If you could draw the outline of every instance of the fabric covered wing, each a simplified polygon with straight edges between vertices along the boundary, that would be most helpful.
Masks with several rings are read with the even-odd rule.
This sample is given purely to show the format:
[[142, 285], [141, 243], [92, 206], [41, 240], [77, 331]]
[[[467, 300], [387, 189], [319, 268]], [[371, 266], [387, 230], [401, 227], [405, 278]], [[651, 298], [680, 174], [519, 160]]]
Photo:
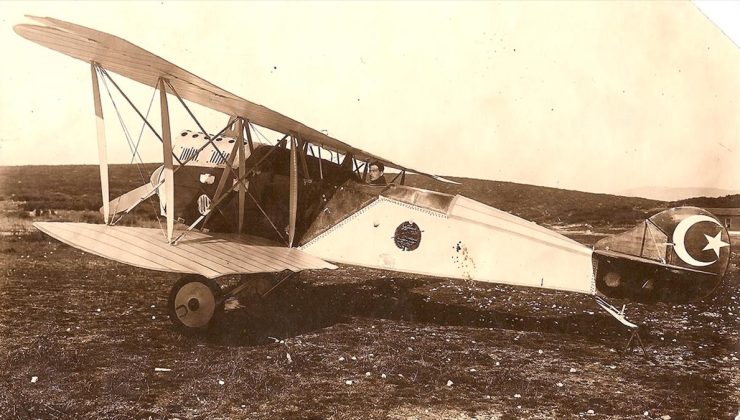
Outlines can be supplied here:
[[297, 271], [312, 269], [336, 269], [333, 265], [299, 250], [277, 246], [263, 239], [244, 235], [212, 234], [197, 232], [190, 232], [179, 241], [177, 245], [171, 245], [167, 243], [161, 230], [154, 228], [111, 226], [99, 224], [49, 222], [38, 222], [33, 225], [43, 232], [71, 246], [102, 257], [142, 268], [161, 271], [198, 274], [210, 278], [233, 274], [247, 274], [269, 272], [279, 272], [284, 270]]
[[378, 160], [384, 162], [386, 166], [423, 174], [445, 182], [456, 183], [434, 175], [424, 173], [369, 153], [328, 136], [295, 120], [270, 109], [237, 96], [121, 38], [86, 27], [47, 17], [30, 17], [48, 26], [21, 24], [14, 27], [15, 32], [27, 39], [54, 50], [86, 62], [97, 62], [106, 69], [149, 86], [156, 87], [160, 77], [167, 78], [180, 96], [185, 99], [226, 114], [240, 116], [256, 124], [281, 133], [294, 135], [325, 148], [343, 153], [349, 153], [361, 160]]

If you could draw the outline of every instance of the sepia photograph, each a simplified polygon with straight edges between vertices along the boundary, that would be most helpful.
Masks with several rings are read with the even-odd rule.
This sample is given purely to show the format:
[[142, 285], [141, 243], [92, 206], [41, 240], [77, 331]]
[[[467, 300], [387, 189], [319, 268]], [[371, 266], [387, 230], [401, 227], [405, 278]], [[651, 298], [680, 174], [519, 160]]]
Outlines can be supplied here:
[[391, 419], [740, 419], [740, 1], [242, 2], [238, 1], [146, 2], [0, 2], [0, 44], [4, 53], [0, 87], [0, 419], [259, 419], [264, 418]]

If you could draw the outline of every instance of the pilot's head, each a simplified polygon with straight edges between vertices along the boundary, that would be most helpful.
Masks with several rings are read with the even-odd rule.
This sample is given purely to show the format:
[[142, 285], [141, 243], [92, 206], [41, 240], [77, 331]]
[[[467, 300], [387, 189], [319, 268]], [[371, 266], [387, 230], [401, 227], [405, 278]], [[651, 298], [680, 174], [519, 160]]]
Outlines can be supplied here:
[[384, 172], [384, 166], [382, 162], [376, 161], [372, 161], [369, 165], [369, 174], [370, 182], [374, 181], [383, 176]]

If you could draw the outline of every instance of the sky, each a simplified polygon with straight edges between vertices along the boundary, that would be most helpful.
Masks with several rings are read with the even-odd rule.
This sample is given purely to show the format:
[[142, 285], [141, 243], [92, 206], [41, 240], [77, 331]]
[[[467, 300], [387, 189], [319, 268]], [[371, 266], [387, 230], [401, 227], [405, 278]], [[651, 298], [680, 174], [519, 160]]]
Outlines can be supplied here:
[[[241, 97], [266, 106], [357, 147], [426, 172], [609, 193], [647, 186], [720, 188], [740, 192], [740, 2], [620, 2], [342, 3], [84, 2], [0, 2], [0, 45], [5, 54], [0, 81], [0, 165], [97, 163], [96, 135], [89, 65], [22, 39], [11, 30], [14, 24], [31, 22], [24, 15], [50, 16], [108, 32], [128, 40]], [[132, 156], [112, 104], [104, 101], [110, 162], [129, 163]], [[139, 107], [146, 110], [154, 93], [151, 88], [116, 78]], [[161, 161], [161, 146], [152, 135], [143, 135], [142, 154], [144, 161]], [[217, 132], [227, 117], [193, 105], [208, 130]], [[113, 98], [135, 139], [141, 125], [120, 98]], [[173, 131], [196, 128], [183, 111], [171, 105]], [[155, 100], [151, 115], [160, 113]]]

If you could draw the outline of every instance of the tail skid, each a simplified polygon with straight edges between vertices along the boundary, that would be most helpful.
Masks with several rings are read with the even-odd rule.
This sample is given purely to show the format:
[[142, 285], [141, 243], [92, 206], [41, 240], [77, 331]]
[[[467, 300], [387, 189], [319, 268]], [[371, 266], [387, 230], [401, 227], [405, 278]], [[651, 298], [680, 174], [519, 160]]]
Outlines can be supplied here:
[[639, 344], [644, 356], [649, 357], [639, 333], [640, 326], [629, 321], [625, 315], [625, 304], [620, 311], [604, 299], [599, 296], [595, 296], [596, 303], [604, 310], [626, 327], [631, 330], [631, 334], [623, 353], [631, 349], [635, 343]]

